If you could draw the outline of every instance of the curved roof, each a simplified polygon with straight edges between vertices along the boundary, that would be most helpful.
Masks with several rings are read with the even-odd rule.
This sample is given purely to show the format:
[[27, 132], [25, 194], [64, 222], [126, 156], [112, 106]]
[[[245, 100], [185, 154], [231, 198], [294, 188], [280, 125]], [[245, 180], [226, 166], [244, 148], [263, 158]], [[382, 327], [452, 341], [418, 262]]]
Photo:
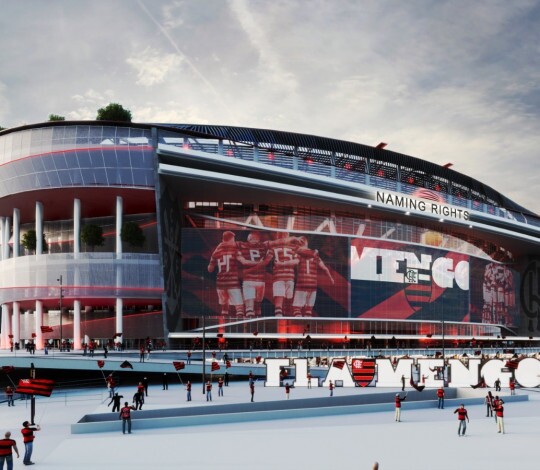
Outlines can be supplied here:
[[[400, 167], [412, 173], [418, 173], [424, 178], [434, 178], [453, 183], [470, 190], [487, 203], [530, 216], [539, 217], [534, 212], [521, 206], [494, 189], [473, 178], [453, 170], [419, 158], [392, 151], [352, 142], [305, 134], [265, 129], [229, 126], [196, 124], [150, 123], [137, 123], [102, 121], [53, 121], [7, 129], [0, 132], [0, 136], [20, 130], [42, 127], [71, 125], [94, 125], [123, 126], [149, 128], [153, 127], [178, 131], [193, 137], [225, 139], [229, 141], [276, 151], [292, 156], [295, 148], [298, 156], [328, 165], [337, 166], [338, 162], [354, 162], [361, 158], [374, 163], [378, 166]], [[340, 158], [335, 158], [336, 153]]]
[[318, 154], [317, 150], [330, 153], [335, 152], [347, 155], [354, 155], [368, 159], [408, 168], [430, 176], [434, 176], [463, 186], [483, 195], [490, 201], [500, 207], [530, 215], [537, 216], [533, 212], [516, 203], [499, 192], [475, 179], [453, 170], [425, 160], [396, 152], [356, 143], [318, 136], [273, 130], [226, 126], [183, 124], [164, 124], [163, 126], [177, 129], [186, 130], [234, 141], [276, 149], [282, 146], [308, 149], [310, 158], [323, 163], [332, 164], [328, 155], [325, 161], [324, 155]]

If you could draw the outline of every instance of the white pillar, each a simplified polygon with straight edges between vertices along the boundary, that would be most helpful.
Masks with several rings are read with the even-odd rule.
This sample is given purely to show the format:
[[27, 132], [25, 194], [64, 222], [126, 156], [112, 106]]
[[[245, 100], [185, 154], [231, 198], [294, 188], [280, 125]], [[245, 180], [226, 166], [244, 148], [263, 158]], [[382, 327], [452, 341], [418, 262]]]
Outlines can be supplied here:
[[81, 345], [81, 302], [78, 300], [74, 300], [74, 305], [73, 309], [74, 313], [73, 324], [73, 347], [75, 350], [79, 350], [82, 348]]
[[35, 341], [36, 349], [43, 350], [43, 335], [41, 331], [41, 327], [43, 324], [43, 306], [42, 301], [36, 299], [35, 310], [35, 332], [36, 336]]
[[14, 343], [20, 343], [20, 306], [19, 302], [13, 302], [12, 321], [12, 333], [14, 337], [13, 340]]
[[13, 210], [13, 257], [20, 257], [20, 213], [19, 209], [15, 208]]
[[3, 253], [4, 255], [4, 239], [5, 221], [5, 217], [0, 217], [0, 242], [1, 246], [0, 253], [0, 261], [4, 259]]
[[10, 219], [9, 217], [5, 217], [3, 218], [2, 229], [2, 259], [6, 260], [9, 259], [9, 250], [10, 228]]
[[0, 333], [0, 349], [10, 349], [10, 340], [9, 336], [11, 333], [9, 313], [9, 308], [8, 304], [2, 304], [1, 310], [2, 314], [2, 321]]
[[36, 201], [35, 210], [35, 220], [36, 242], [36, 255], [40, 255], [43, 254], [43, 205], [40, 201]]
[[73, 249], [74, 253], [80, 253], [80, 234], [81, 212], [81, 204], [80, 199], [75, 198], [73, 202], [74, 202], [73, 211]]
[[[116, 287], [120, 290], [123, 286], [122, 267], [117, 261], [122, 259], [122, 243], [121, 236], [123, 212], [123, 202], [122, 198], [118, 196], [116, 200], [116, 253], [117, 257], [116, 274]], [[123, 302], [122, 298], [116, 297], [116, 333], [123, 333]]]
[[[121, 196], [117, 196], [116, 201], [116, 255], [122, 255], [122, 249], [121, 232], [122, 228], [123, 208], [123, 200]], [[117, 256], [117, 258], [121, 258], [121, 256]]]
[[[115, 334], [119, 333], [123, 333], [123, 299], [121, 298], [116, 298], [116, 329]], [[123, 335], [120, 340], [123, 341]]]

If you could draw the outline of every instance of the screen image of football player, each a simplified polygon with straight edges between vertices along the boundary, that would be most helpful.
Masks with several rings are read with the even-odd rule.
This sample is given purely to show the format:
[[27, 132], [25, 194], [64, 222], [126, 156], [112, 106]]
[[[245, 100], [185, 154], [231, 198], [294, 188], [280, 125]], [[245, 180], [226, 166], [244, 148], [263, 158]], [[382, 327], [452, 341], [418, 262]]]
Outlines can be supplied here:
[[266, 267], [272, 259], [273, 253], [261, 239], [261, 233], [257, 232], [251, 232], [247, 238], [247, 242], [238, 242], [239, 248], [237, 258], [242, 267], [242, 291], [244, 300], [246, 317], [261, 316], [261, 305], [263, 301], [265, 292], [265, 281]]
[[491, 263], [486, 266], [484, 275], [483, 286], [483, 298], [484, 302], [483, 309], [483, 317], [482, 321], [485, 323], [494, 323], [506, 325], [510, 325], [513, 323], [510, 311], [515, 305], [515, 290], [513, 276], [512, 272], [505, 266], [497, 263]]
[[296, 255], [296, 247], [300, 244], [299, 237], [289, 237], [288, 232], [275, 232], [273, 240], [266, 243], [271, 247], [273, 262], [273, 275], [272, 279], [273, 283], [274, 316], [284, 316], [286, 308], [285, 300], [292, 300], [294, 294], [295, 272], [295, 267], [298, 265], [299, 261]]
[[303, 316], [312, 316], [317, 294], [318, 276], [319, 269], [323, 271], [329, 279], [332, 285], [335, 282], [328, 268], [320, 258], [318, 250], [313, 250], [309, 249], [307, 238], [303, 236], [299, 237], [300, 245], [296, 250], [297, 260], [298, 258], [296, 285], [293, 301], [293, 315], [298, 317]]
[[208, 272], [213, 273], [217, 265], [218, 270], [216, 278], [216, 286], [219, 304], [221, 308], [221, 315], [226, 316], [230, 314], [230, 306], [233, 306], [237, 317], [242, 317], [244, 314], [244, 303], [240, 284], [238, 254], [238, 247], [235, 238], [235, 234], [230, 231], [225, 231], [222, 235], [222, 241], [216, 248], [212, 254], [208, 268]]

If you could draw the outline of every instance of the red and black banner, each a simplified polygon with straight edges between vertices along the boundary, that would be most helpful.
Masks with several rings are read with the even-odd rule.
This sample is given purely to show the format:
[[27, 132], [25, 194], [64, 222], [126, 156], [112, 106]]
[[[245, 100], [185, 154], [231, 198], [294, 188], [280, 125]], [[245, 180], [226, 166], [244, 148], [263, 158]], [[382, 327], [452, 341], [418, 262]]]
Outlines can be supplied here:
[[98, 359], [97, 364], [99, 368], [103, 368], [105, 364], [105, 361], [101, 360], [99, 360]]
[[185, 362], [183, 361], [173, 361], [173, 365], [176, 371], [177, 371], [181, 370], [185, 368]]
[[49, 326], [41, 326], [40, 328], [42, 333], [49, 333], [54, 331], [55, 330], [51, 327]]
[[218, 363], [216, 362], [212, 362], [211, 369], [213, 371], [221, 370], [220, 369], [220, 367]]
[[20, 394], [37, 395], [41, 396], [50, 397], [53, 390], [54, 384], [54, 380], [44, 379], [20, 379], [17, 387], [15, 392]]

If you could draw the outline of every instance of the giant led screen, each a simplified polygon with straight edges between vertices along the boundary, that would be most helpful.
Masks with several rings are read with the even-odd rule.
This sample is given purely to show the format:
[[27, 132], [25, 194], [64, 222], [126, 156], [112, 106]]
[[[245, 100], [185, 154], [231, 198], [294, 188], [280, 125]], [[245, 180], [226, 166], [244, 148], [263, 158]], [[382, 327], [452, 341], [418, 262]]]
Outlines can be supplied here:
[[436, 247], [393, 242], [388, 240], [354, 239], [328, 234], [302, 234], [263, 230], [186, 229], [182, 232], [182, 316], [187, 317], [207, 316], [233, 319], [280, 316], [304, 316], [407, 320], [456, 321], [497, 324], [515, 328], [519, 326], [518, 274], [507, 266]]
[[264, 316], [306, 316], [347, 317], [349, 313], [349, 287], [348, 238], [319, 235], [302, 235], [260, 230], [208, 230], [184, 229], [182, 236], [182, 314], [190, 316], [206, 315], [235, 318], [252, 318]]

